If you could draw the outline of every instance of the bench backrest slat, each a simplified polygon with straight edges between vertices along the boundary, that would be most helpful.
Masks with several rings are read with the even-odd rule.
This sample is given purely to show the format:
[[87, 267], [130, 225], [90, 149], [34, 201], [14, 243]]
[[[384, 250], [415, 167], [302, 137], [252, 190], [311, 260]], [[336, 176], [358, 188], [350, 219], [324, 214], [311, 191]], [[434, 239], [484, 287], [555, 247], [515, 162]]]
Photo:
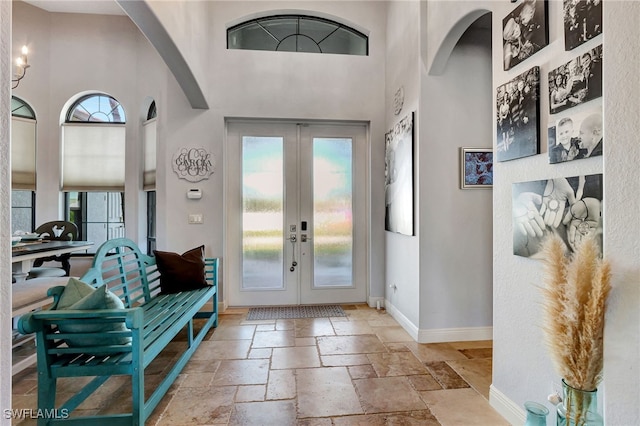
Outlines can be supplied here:
[[[159, 276], [155, 262], [155, 258], [142, 253], [134, 242], [125, 238], [118, 238], [106, 242], [97, 250], [91, 268], [79, 279], [97, 288], [105, 283], [110, 291], [119, 297], [127, 308], [138, 306], [149, 301], [151, 297], [159, 292]], [[151, 282], [148, 278], [149, 273], [153, 276]]]

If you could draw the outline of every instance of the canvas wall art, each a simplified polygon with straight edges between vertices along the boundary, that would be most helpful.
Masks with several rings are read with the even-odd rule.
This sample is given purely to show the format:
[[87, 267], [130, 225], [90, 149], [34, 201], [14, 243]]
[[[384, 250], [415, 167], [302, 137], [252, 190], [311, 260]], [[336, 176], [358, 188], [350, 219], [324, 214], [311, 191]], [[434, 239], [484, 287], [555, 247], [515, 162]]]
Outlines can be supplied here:
[[549, 162], [553, 164], [574, 160], [593, 157], [602, 155], [603, 143], [603, 117], [601, 105], [594, 109], [583, 111], [577, 114], [567, 114], [559, 116], [555, 122], [553, 139], [549, 138], [549, 145], [548, 149], [549, 157]]
[[564, 0], [563, 6], [564, 14], [564, 24], [565, 50], [569, 51], [592, 39], [602, 33], [602, 0]]
[[568, 251], [575, 251], [583, 239], [595, 237], [602, 251], [603, 222], [602, 211], [603, 193], [603, 183], [602, 174], [563, 177], [537, 181], [514, 183], [512, 189], [513, 254], [518, 256], [540, 258], [541, 243], [549, 233], [556, 233], [563, 239]]
[[460, 180], [460, 189], [483, 188], [491, 189], [493, 185], [493, 151], [489, 148], [460, 148], [460, 169], [461, 173]]
[[508, 70], [525, 60], [548, 44], [547, 9], [547, 0], [526, 0], [503, 19], [503, 58], [504, 70]]
[[549, 97], [550, 113], [555, 114], [580, 104], [584, 103], [602, 96], [602, 69], [603, 53], [602, 44], [593, 49], [575, 58], [563, 65], [551, 71], [548, 76], [549, 84]]
[[385, 135], [385, 201], [386, 205], [385, 230], [406, 235], [413, 235], [414, 224], [413, 165], [413, 113], [406, 116]]
[[538, 119], [540, 106], [539, 91], [539, 76], [540, 68], [536, 66], [497, 88], [497, 147], [496, 153], [497, 161], [505, 161], [533, 155], [539, 153], [539, 146]]

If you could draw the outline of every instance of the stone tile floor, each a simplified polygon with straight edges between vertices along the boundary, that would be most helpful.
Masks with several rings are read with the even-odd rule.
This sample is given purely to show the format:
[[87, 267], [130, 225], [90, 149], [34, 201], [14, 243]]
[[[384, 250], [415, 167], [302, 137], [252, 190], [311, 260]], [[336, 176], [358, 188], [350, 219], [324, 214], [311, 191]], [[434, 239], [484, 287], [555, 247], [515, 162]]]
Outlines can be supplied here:
[[[246, 321], [247, 309], [229, 309], [219, 317], [219, 325], [202, 344], [148, 421], [148, 425], [253, 425], [275, 426], [298, 425], [318, 426], [341, 425], [452, 425], [509, 425], [488, 403], [491, 374], [492, 341], [417, 344], [386, 311], [373, 309], [365, 305], [344, 305], [346, 317], [276, 320]], [[130, 405], [129, 378], [117, 377], [109, 380], [77, 410], [83, 414], [117, 412]], [[14, 375], [12, 409], [35, 409], [37, 389], [35, 367]], [[146, 370], [147, 383], [157, 382], [184, 345], [183, 339], [177, 338]], [[58, 400], [65, 400], [86, 380], [60, 379]], [[15, 420], [13, 424], [27, 425], [36, 423], [33, 419]]]

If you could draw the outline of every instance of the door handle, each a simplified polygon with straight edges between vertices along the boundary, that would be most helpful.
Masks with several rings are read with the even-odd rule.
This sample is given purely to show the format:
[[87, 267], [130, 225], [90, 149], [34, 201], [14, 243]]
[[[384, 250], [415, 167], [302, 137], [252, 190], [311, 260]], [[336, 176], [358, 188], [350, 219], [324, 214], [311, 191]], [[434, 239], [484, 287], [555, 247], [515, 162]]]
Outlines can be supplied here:
[[312, 239], [312, 237], [310, 237], [306, 234], [301, 234], [301, 242], [305, 242], [313, 240]]
[[297, 241], [297, 237], [295, 233], [291, 233], [288, 239], [291, 243], [292, 245], [292, 261], [290, 269], [291, 272], [294, 272], [297, 265], [297, 262], [295, 258], [295, 245]]

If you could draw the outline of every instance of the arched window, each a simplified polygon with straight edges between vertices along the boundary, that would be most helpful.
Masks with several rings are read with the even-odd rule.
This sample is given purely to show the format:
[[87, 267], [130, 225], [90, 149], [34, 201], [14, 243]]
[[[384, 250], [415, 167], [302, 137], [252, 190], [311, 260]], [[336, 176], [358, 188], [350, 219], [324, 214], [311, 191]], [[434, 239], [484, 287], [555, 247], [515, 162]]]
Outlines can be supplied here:
[[19, 117], [36, 120], [35, 112], [27, 103], [21, 99], [14, 96], [12, 96], [11, 101], [11, 112], [13, 117]]
[[11, 123], [11, 154], [12, 218], [12, 233], [19, 230], [26, 231], [32, 231], [35, 225], [34, 214], [36, 179], [36, 116], [34, 110], [22, 99], [12, 96], [11, 101], [12, 118]]
[[150, 120], [157, 117], [157, 112], [156, 105], [155, 101], [152, 101], [147, 114], [147, 120]]
[[147, 198], [147, 254], [151, 254], [156, 247], [156, 177], [157, 115], [156, 102], [152, 101], [146, 115], [147, 119], [142, 123], [143, 131], [143, 139], [144, 143], [143, 148], [144, 167], [143, 176], [143, 188], [146, 192]]
[[123, 191], [125, 180], [125, 113], [119, 102], [113, 97], [103, 94], [89, 94], [81, 97], [75, 101], [67, 111], [63, 131], [62, 147], [63, 163], [62, 187], [63, 191]]
[[67, 110], [62, 128], [62, 189], [66, 194], [66, 219], [73, 222], [78, 226], [81, 238], [95, 242], [93, 250], [106, 240], [124, 236], [124, 207], [126, 122], [124, 109], [116, 99], [104, 93], [93, 93], [77, 98]]
[[368, 55], [368, 37], [355, 29], [343, 25], [337, 22], [322, 18], [300, 15], [279, 15], [259, 18], [236, 25], [227, 30], [227, 49], [242, 49], [299, 52], [345, 54], [352, 55]]
[[144, 143], [143, 148], [144, 167], [143, 176], [143, 190], [148, 191], [155, 190], [156, 180], [156, 157], [157, 135], [157, 114], [155, 101], [152, 101], [147, 113], [147, 120], [143, 122], [142, 126], [143, 130], [143, 139]]
[[68, 111], [66, 122], [86, 122], [109, 123], [123, 124], [126, 122], [123, 108], [117, 100], [111, 96], [100, 94], [92, 94], [81, 97], [77, 100]]

